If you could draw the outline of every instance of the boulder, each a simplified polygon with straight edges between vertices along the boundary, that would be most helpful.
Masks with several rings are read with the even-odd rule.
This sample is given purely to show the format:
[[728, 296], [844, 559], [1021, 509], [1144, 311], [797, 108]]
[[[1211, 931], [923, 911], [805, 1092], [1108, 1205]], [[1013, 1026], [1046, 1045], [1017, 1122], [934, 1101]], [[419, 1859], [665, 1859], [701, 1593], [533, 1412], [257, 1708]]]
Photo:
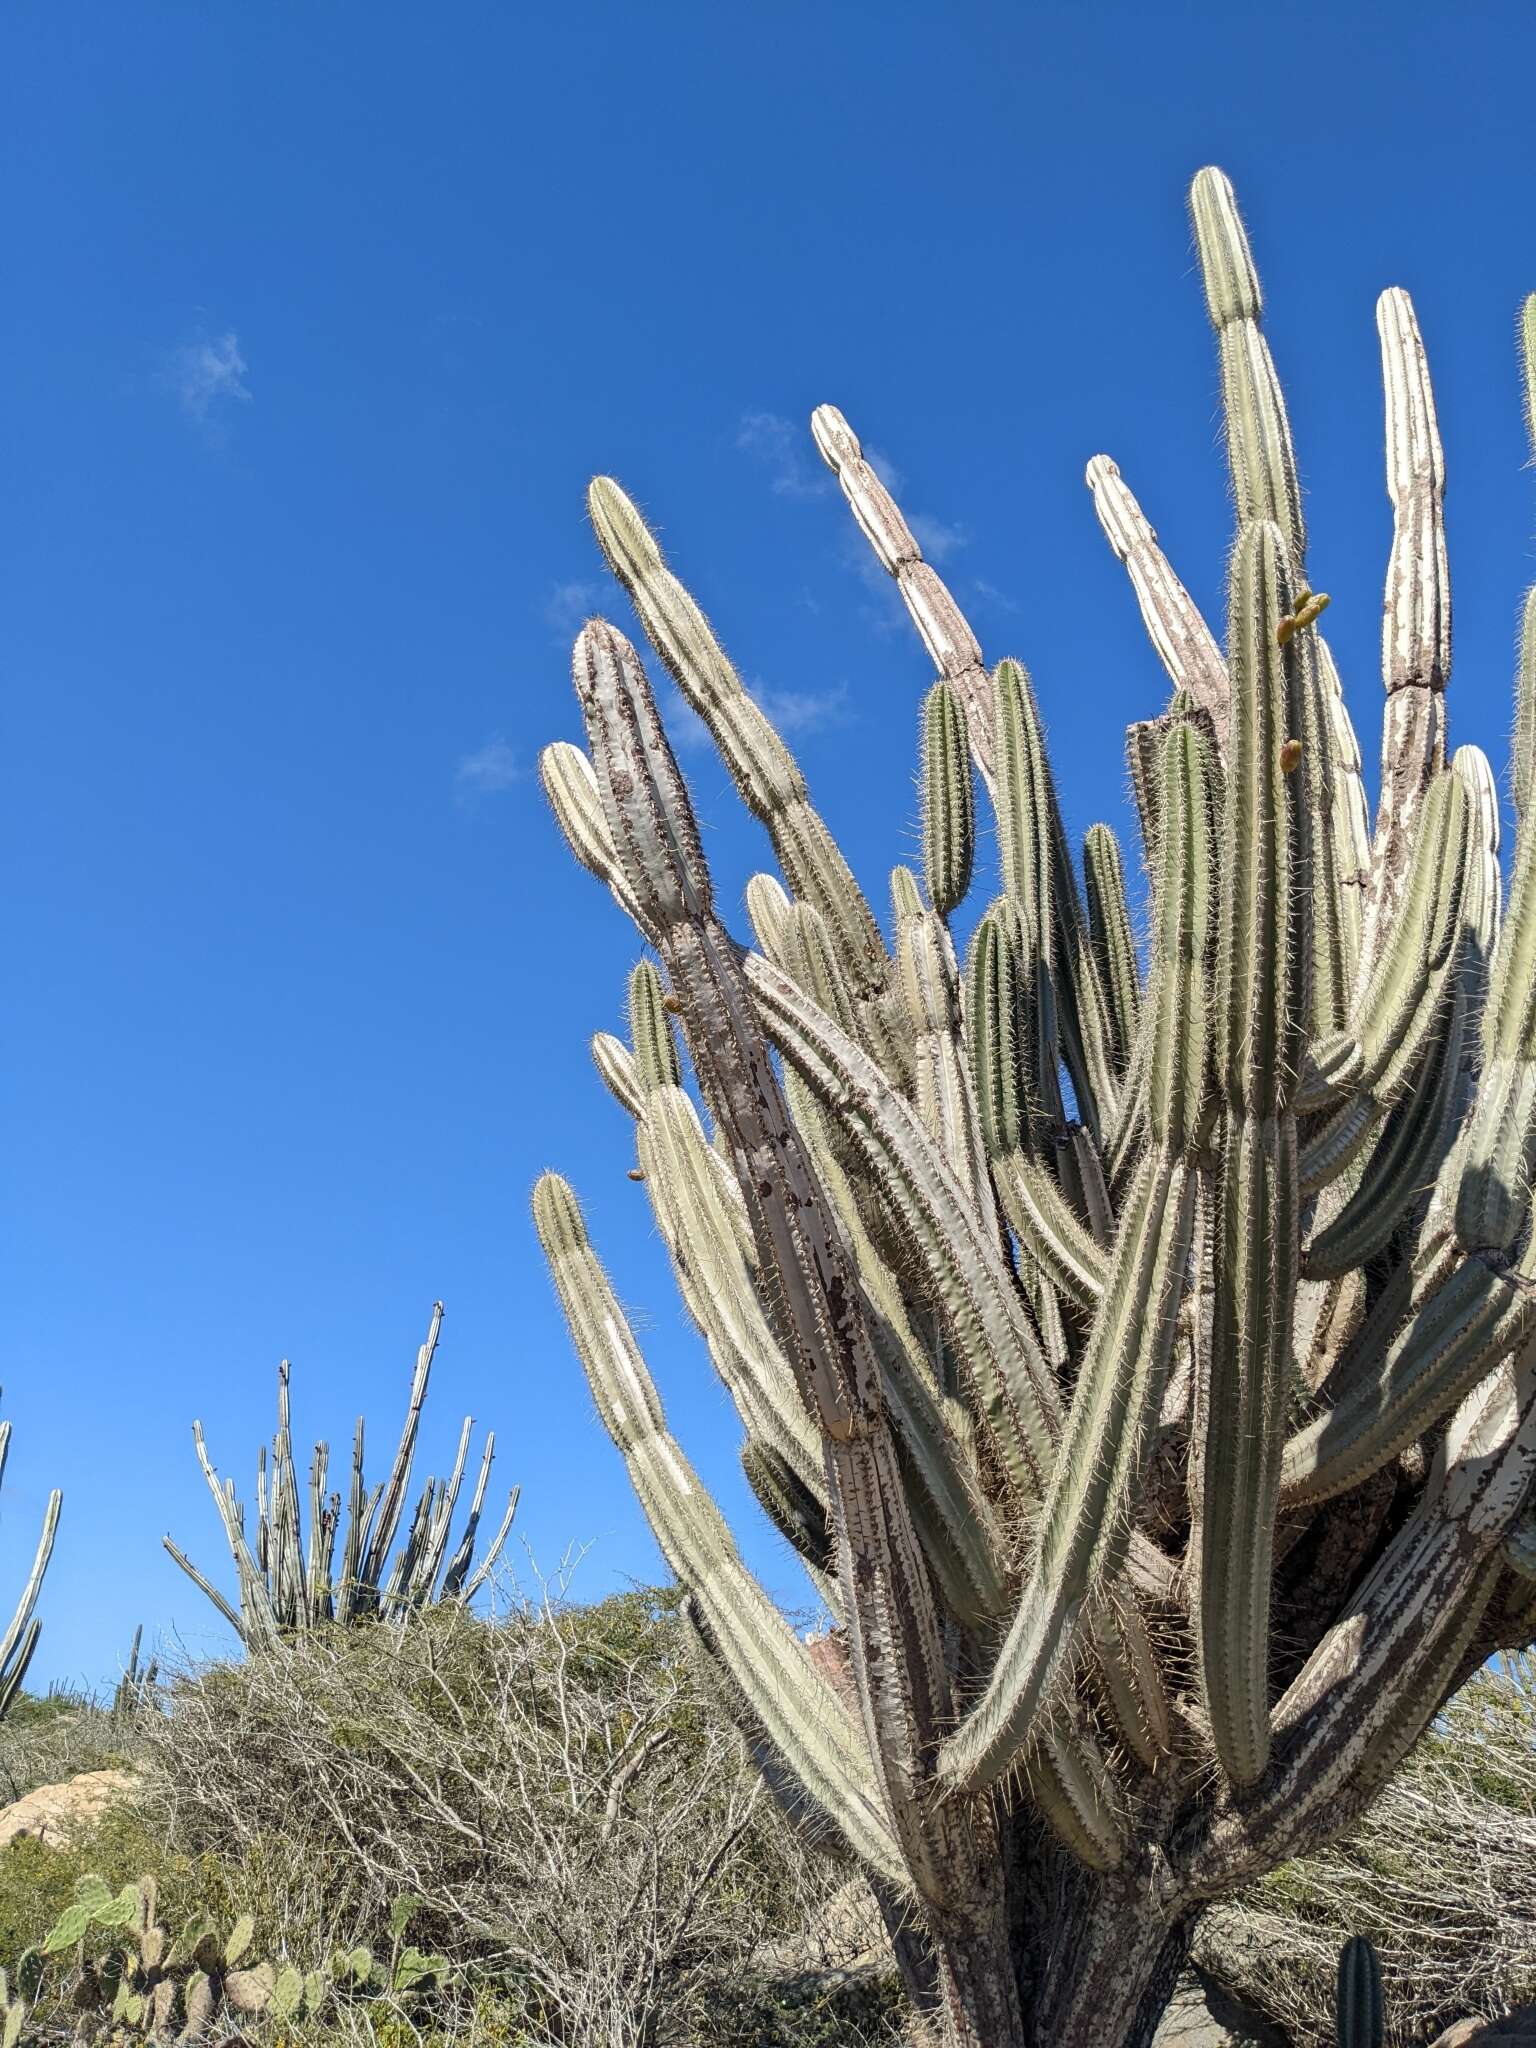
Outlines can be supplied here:
[[60, 1846], [72, 1833], [96, 1820], [108, 1806], [131, 1791], [136, 1781], [132, 1773], [116, 1768], [82, 1773], [58, 1784], [38, 1787], [0, 1811], [0, 1848], [19, 1835], [30, 1835], [51, 1846]]
[[1472, 2018], [1461, 2021], [1437, 2037], [1432, 2048], [1536, 2048], [1536, 2004], [1531, 2004], [1498, 2018]]

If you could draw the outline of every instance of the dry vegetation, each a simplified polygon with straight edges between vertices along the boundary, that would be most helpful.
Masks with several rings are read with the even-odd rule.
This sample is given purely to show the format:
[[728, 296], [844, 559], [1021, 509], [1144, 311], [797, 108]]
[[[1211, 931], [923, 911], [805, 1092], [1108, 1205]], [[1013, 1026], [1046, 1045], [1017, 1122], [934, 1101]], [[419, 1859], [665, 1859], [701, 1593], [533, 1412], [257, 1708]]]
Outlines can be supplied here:
[[[683, 1630], [666, 1597], [636, 1592], [585, 1609], [544, 1602], [493, 1625], [444, 1607], [407, 1622], [316, 1632], [275, 1653], [173, 1674], [129, 1735], [100, 1713], [75, 1716], [73, 1761], [130, 1747], [143, 1778], [136, 1808], [49, 1873], [47, 1911], [56, 1911], [85, 1862], [114, 1881], [153, 1867], [172, 1915], [204, 1903], [217, 1915], [254, 1911], [260, 1948], [309, 1970], [340, 1946], [390, 1952], [392, 1911], [409, 1902], [409, 1939], [454, 1966], [434, 2019], [452, 2038], [646, 2047], [658, 2044], [888, 2040], [881, 1987], [820, 1978], [808, 1952], [786, 1973], [785, 1953], [850, 1877], [849, 1870], [802, 1846], [762, 1785], [736, 1732], [694, 1676]], [[11, 1758], [16, 1780], [64, 1762], [67, 1717], [57, 1717], [50, 1745]], [[12, 1914], [12, 1942], [38, 1936], [47, 1914]], [[48, 1860], [22, 1846], [33, 1884]]]
[[[447, 1988], [392, 2013], [338, 2011], [312, 2042], [432, 2038], [530, 2048], [556, 2043], [625, 2048], [829, 2048], [895, 2040], [901, 2016], [890, 1977], [842, 1974], [854, 1941], [834, 1935], [850, 1872], [800, 1840], [759, 1782], [739, 1738], [696, 1673], [670, 1596], [636, 1592], [586, 1609], [543, 1601], [493, 1626], [446, 1608], [395, 1626], [322, 1631], [277, 1654], [184, 1670], [163, 1681], [158, 1706], [125, 1718], [72, 1701], [30, 1702], [0, 1732], [0, 1789], [8, 1796], [80, 1770], [127, 1764], [140, 1772], [140, 1797], [67, 1853], [23, 1841], [0, 1853], [0, 1964], [9, 1965], [60, 1911], [80, 1870], [97, 1869], [115, 1883], [149, 1869], [160, 1878], [165, 1918], [254, 1912], [262, 1950], [308, 1968], [340, 1945], [391, 1949], [391, 1915], [410, 1902], [409, 1938], [453, 1963]], [[1395, 2043], [1422, 2042], [1450, 2020], [1536, 1996], [1536, 1696], [1529, 1659], [1481, 1676], [1451, 1704], [1437, 1732], [1349, 1838], [1317, 1858], [1291, 1865], [1206, 1923], [1196, 1952], [1203, 1966], [1304, 2044], [1330, 2042], [1334, 1960], [1347, 1932], [1369, 1932], [1381, 1952]]]

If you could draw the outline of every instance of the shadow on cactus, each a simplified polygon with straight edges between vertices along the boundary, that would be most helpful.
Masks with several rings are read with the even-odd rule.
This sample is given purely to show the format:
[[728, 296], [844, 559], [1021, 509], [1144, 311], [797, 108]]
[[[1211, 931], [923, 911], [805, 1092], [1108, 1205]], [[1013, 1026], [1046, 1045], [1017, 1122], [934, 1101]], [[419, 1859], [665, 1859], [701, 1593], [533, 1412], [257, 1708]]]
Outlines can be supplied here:
[[316, 1444], [307, 1483], [309, 1525], [305, 1536], [290, 1428], [288, 1360], [280, 1362], [278, 1378], [278, 1424], [269, 1459], [265, 1445], [258, 1454], [255, 1545], [247, 1538], [245, 1512], [232, 1478], [221, 1481], [207, 1454], [200, 1422], [192, 1426], [198, 1460], [220, 1515], [238, 1579], [238, 1611], [167, 1535], [164, 1548], [210, 1600], [248, 1648], [270, 1647], [284, 1636], [327, 1624], [394, 1618], [439, 1601], [469, 1602], [491, 1577], [512, 1527], [521, 1488], [512, 1487], [503, 1517], [479, 1566], [473, 1558], [496, 1445], [494, 1431], [487, 1434], [465, 1524], [451, 1553], [452, 1524], [467, 1467], [474, 1421], [464, 1418], [454, 1465], [448, 1479], [427, 1478], [398, 1551], [393, 1548], [404, 1517], [419, 1426], [444, 1312], [437, 1302], [415, 1366], [404, 1424], [387, 1480], [368, 1490], [364, 1475], [365, 1418], [357, 1418], [341, 1558], [335, 1559], [343, 1512], [340, 1493], [326, 1494], [329, 1454], [326, 1443]]
[[[598, 478], [588, 500], [599, 543], [661, 660], [767, 830], [782, 872], [748, 888], [755, 951], [724, 929], [689, 798], [638, 655], [613, 625], [589, 622], [573, 659], [588, 748], [550, 747], [542, 779], [573, 853], [606, 884], [655, 954], [631, 980], [631, 1043], [600, 1034], [595, 1061], [636, 1126], [640, 1170], [684, 1297], [746, 1427], [746, 1476], [823, 1590], [836, 1626], [812, 1656], [754, 1581], [680, 1449], [566, 1183], [540, 1180], [534, 1218], [600, 1412], [778, 1786], [844, 1836], [874, 1878], [912, 1991], [953, 2044], [1146, 2044], [1206, 1905], [1349, 1826], [1479, 1661], [1536, 1632], [1531, 1481], [1536, 1459], [1536, 1245], [1529, 1207], [1536, 1134], [1536, 592], [1526, 602], [1513, 778], [1520, 826], [1508, 903], [1501, 904], [1496, 784], [1480, 751], [1446, 749], [1450, 630], [1440, 446], [1424, 350], [1406, 293], [1378, 302], [1394, 537], [1386, 576], [1382, 798], [1370, 827], [1355, 737], [1313, 589], [1296, 464], [1248, 242], [1226, 177], [1205, 169], [1193, 183], [1194, 230], [1219, 357], [1237, 521], [1224, 644], [1204, 622], [1113, 461], [1094, 457], [1086, 481], [1172, 687], [1168, 705], [1127, 734], [1150, 902], [1145, 962], [1137, 957], [1120, 849], [1106, 825], [1087, 834], [1080, 878], [1059, 812], [1033, 680], [1013, 658], [985, 667], [978, 642], [838, 410], [819, 407], [811, 431], [939, 671], [921, 715], [924, 872], [894, 872], [889, 945], [784, 746], [623, 489]], [[959, 959], [949, 927], [972, 878], [977, 773], [992, 801], [1004, 881]], [[1527, 400], [1536, 398], [1536, 298], [1522, 327]], [[684, 1086], [677, 1023], [706, 1114]]]

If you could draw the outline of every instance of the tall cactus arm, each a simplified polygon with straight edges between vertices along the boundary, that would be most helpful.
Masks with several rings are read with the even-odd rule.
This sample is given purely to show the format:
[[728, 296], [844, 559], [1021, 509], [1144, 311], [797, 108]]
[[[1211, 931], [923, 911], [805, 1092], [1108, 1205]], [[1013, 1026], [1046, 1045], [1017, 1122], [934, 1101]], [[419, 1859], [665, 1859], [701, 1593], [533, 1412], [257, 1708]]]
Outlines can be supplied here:
[[1207, 623], [1158, 546], [1157, 536], [1113, 461], [1107, 455], [1097, 455], [1088, 462], [1085, 481], [1092, 494], [1099, 521], [1115, 555], [1126, 566], [1149, 638], [1176, 691], [1183, 690], [1209, 715], [1218, 752], [1225, 751], [1229, 685], [1225, 661]]
[[882, 1367], [885, 1407], [909, 1482], [914, 1524], [946, 1608], [965, 1628], [987, 1634], [1010, 1602], [1004, 1566], [1008, 1543], [977, 1471], [969, 1417], [960, 1403], [941, 1390], [934, 1362], [920, 1340], [896, 1275], [875, 1244], [850, 1175], [843, 1167], [825, 1110], [792, 1067], [784, 1076], [796, 1127], [804, 1138], [827, 1197], [835, 1208], [864, 1290], [872, 1339]]
[[1272, 1769], [1250, 1794], [1224, 1798], [1197, 1828], [1180, 1866], [1193, 1892], [1206, 1896], [1323, 1843], [1349, 1824], [1384, 1772], [1408, 1749], [1439, 1708], [1458, 1660], [1445, 1655], [1474, 1628], [1490, 1587], [1489, 1574], [1536, 1473], [1536, 1375], [1528, 1348], [1514, 1367], [1505, 1366], [1466, 1396], [1445, 1435], [1421, 1502], [1275, 1707]]
[[1468, 998], [1457, 989], [1443, 1028], [1432, 1035], [1427, 1053], [1362, 1164], [1355, 1186], [1337, 1212], [1314, 1228], [1304, 1244], [1302, 1270], [1307, 1280], [1338, 1279], [1358, 1271], [1383, 1252], [1426, 1188], [1431, 1187], [1450, 1148], [1461, 1112], [1460, 1089], [1462, 1063], [1468, 1031]]
[[973, 1791], [994, 1782], [1010, 1768], [1030, 1736], [1062, 1659], [1074, 1642], [1082, 1607], [1120, 1545], [1161, 1402], [1163, 1381], [1174, 1335], [1193, 1222], [1194, 1184], [1178, 1158], [1168, 1154], [1145, 1163], [1125, 1207], [1110, 1280], [1087, 1346], [1050, 1490], [1044, 1502], [1033, 1573], [983, 1693], [942, 1752], [941, 1774]]
[[249, 1645], [246, 1622], [224, 1596], [167, 1534], [162, 1540], [164, 1549], [214, 1606], [242, 1643]]
[[1536, 1248], [1534, 1243], [1508, 1273], [1475, 1256], [1458, 1264], [1381, 1351], [1346, 1359], [1340, 1370], [1345, 1385], [1331, 1406], [1292, 1436], [1285, 1447], [1282, 1469], [1283, 1496], [1288, 1503], [1318, 1502], [1359, 1483], [1445, 1416], [1529, 1332], [1536, 1314]]
[[474, 1488], [460, 1541], [447, 1561], [442, 1580], [441, 1597], [449, 1600], [458, 1596], [472, 1561], [474, 1546], [494, 1458], [495, 1432], [488, 1431]]
[[1209, 1084], [1205, 989], [1212, 925], [1212, 842], [1209, 798], [1198, 736], [1186, 725], [1169, 732], [1164, 772], [1164, 869], [1158, 894], [1156, 959], [1151, 1018], [1153, 1071], [1149, 1093], [1152, 1140], [1121, 1216], [1108, 1280], [1082, 1360], [1051, 1485], [1044, 1502], [1031, 1575], [984, 1692], [942, 1754], [941, 1773], [974, 1789], [997, 1780], [1029, 1738], [1062, 1657], [1073, 1644], [1084, 1603], [1103, 1591], [1106, 1575], [1120, 1557], [1159, 1414], [1183, 1296], [1195, 1218], [1196, 1184], [1188, 1159], [1203, 1138]]
[[648, 1096], [653, 1090], [682, 1086], [682, 1072], [661, 978], [651, 961], [640, 961], [632, 972], [628, 987], [628, 1012], [635, 1078], [641, 1093]]
[[613, 479], [598, 478], [590, 485], [588, 503], [594, 530], [607, 562], [632, 599], [647, 634], [689, 704], [708, 727], [746, 804], [765, 824], [792, 892], [814, 904], [828, 923], [849, 981], [861, 998], [876, 994], [886, 979], [887, 959], [878, 927], [830, 832], [812, 806], [802, 773], [762, 709], [746, 691], [695, 601], [668, 567], [655, 540], [633, 503]]
[[375, 1515], [370, 1517], [371, 1528], [364, 1542], [361, 1575], [366, 1585], [377, 1586], [383, 1578], [385, 1563], [394, 1540], [407, 1493], [421, 1414], [443, 1318], [443, 1304], [437, 1301], [433, 1306], [428, 1333], [418, 1351], [404, 1422], [391, 1469]]
[[1522, 830], [1526, 829], [1532, 806], [1533, 779], [1536, 775], [1536, 584], [1526, 594], [1522, 610], [1518, 652], [1515, 732], [1511, 748], [1512, 790], [1518, 820]]
[[952, 686], [942, 679], [933, 685], [924, 703], [922, 719], [922, 781], [924, 872], [929, 899], [936, 913], [947, 919], [960, 904], [970, 885], [975, 853], [975, 800], [963, 709]]
[[691, 1101], [680, 1087], [653, 1090], [646, 1100], [639, 1147], [658, 1224], [672, 1253], [685, 1303], [705, 1336], [713, 1360], [748, 1429], [769, 1439], [774, 1450], [796, 1470], [803, 1487], [826, 1496], [819, 1435], [756, 1291], [738, 1229], [715, 1166], [718, 1158], [706, 1139]]
[[1307, 1031], [1312, 1038], [1342, 1029], [1348, 1015], [1358, 969], [1359, 877], [1349, 826], [1348, 807], [1340, 795], [1341, 774], [1335, 730], [1335, 692], [1325, 668], [1323, 648], [1315, 629], [1294, 632], [1296, 728], [1302, 756], [1291, 776], [1308, 814], [1305, 827], [1311, 898], [1307, 927], [1310, 956], [1307, 983]]
[[362, 1598], [361, 1568], [362, 1549], [366, 1528], [371, 1515], [371, 1506], [366, 1493], [364, 1473], [365, 1419], [359, 1415], [355, 1427], [348, 1504], [347, 1526], [335, 1596], [337, 1621], [350, 1624], [358, 1612]]
[[1209, 317], [1218, 339], [1229, 460], [1240, 527], [1256, 520], [1274, 523], [1298, 569], [1306, 562], [1306, 535], [1294, 451], [1280, 382], [1260, 326], [1264, 299], [1231, 183], [1219, 169], [1209, 166], [1197, 174], [1191, 187], [1190, 204]]
[[904, 921], [897, 939], [897, 982], [915, 1048], [915, 1100], [919, 1118], [966, 1190], [982, 1231], [995, 1235], [999, 1226], [981, 1127], [962, 1041], [956, 962], [947, 930], [935, 910]]
[[[1294, 572], [1306, 580], [1307, 540], [1295, 454], [1280, 382], [1261, 325], [1263, 302], [1257, 273], [1230, 182], [1220, 170], [1207, 166], [1193, 180], [1190, 202], [1209, 315], [1218, 338], [1228, 453], [1239, 527], [1251, 521], [1270, 521], [1279, 527]], [[1334, 767], [1340, 779], [1339, 839], [1356, 847], [1356, 868], [1365, 867], [1364, 796], [1360, 781], [1360, 751], [1326, 646], [1319, 641], [1318, 652], [1331, 700]]]
[[1529, 1226], [1531, 1185], [1536, 1171], [1536, 831], [1528, 814], [1519, 833], [1509, 899], [1491, 966], [1482, 1022], [1481, 1072], [1471, 1116], [1458, 1156], [1455, 1227], [1457, 1241], [1466, 1251], [1511, 1251]]
[[588, 755], [569, 742], [553, 742], [540, 755], [540, 780], [565, 840], [579, 863], [608, 886], [620, 908], [643, 929], [639, 908], [619, 868]]
[[1141, 988], [1126, 892], [1123, 865], [1118, 841], [1109, 826], [1096, 822], [1084, 837], [1083, 860], [1086, 902], [1091, 945], [1107, 1001], [1111, 1053], [1117, 1077], [1122, 1077], [1129, 1063], [1141, 1017]]
[[544, 1175], [533, 1194], [536, 1227], [601, 1418], [625, 1460], [643, 1508], [668, 1563], [698, 1603], [727, 1667], [798, 1779], [834, 1820], [857, 1855], [896, 1884], [906, 1881], [878, 1784], [857, 1729], [773, 1604], [744, 1567], [725, 1523], [665, 1424], [663, 1411], [626, 1319], [587, 1238], [584, 1219], [569, 1186], [552, 1173]]
[[[1512, 749], [1513, 798], [1522, 829], [1526, 826], [1536, 768], [1536, 585], [1527, 592], [1523, 607], [1519, 651], [1515, 733]], [[1519, 347], [1521, 362], [1525, 418], [1532, 451], [1536, 457], [1536, 292], [1523, 301], [1519, 323]]]
[[981, 774], [990, 787], [993, 773], [993, 739], [991, 694], [979, 644], [946, 585], [923, 557], [915, 538], [892, 497], [864, 455], [858, 438], [837, 407], [822, 404], [812, 413], [811, 428], [817, 448], [837, 478], [857, 522], [883, 568], [891, 574], [938, 673], [954, 689], [964, 707], [971, 748]]
[[[482, 1560], [464, 1584], [458, 1596], [466, 1606], [489, 1581], [502, 1555], [514, 1522], [520, 1498], [521, 1484], [514, 1484], [509, 1493], [506, 1508]], [[445, 1583], [445, 1597], [452, 1597], [454, 1588]], [[467, 1530], [466, 1543], [471, 1538]]]
[[1293, 1097], [1305, 1041], [1307, 953], [1300, 925], [1307, 899], [1303, 808], [1283, 767], [1283, 744], [1295, 731], [1295, 650], [1276, 629], [1294, 611], [1284, 541], [1277, 525], [1255, 522], [1243, 528], [1232, 574], [1229, 657], [1233, 688], [1221, 870], [1216, 1065], [1228, 1117], [1219, 1181], [1213, 1339], [1196, 1397], [1194, 1535], [1198, 1590], [1195, 1606], [1203, 1696], [1218, 1757], [1231, 1782], [1248, 1785], [1264, 1771], [1268, 1746], [1268, 1655], [1273, 1536], [1292, 1360], [1292, 1327], [1299, 1258], [1299, 1190]]
[[591, 1040], [592, 1057], [601, 1079], [618, 1102], [633, 1117], [639, 1118], [643, 1111], [643, 1098], [634, 1057], [628, 1046], [614, 1034], [598, 1031]]
[[1390, 930], [1405, 882], [1423, 802], [1445, 763], [1445, 692], [1451, 667], [1451, 600], [1444, 525], [1445, 467], [1423, 342], [1409, 294], [1396, 288], [1381, 294], [1377, 308], [1386, 409], [1387, 484], [1395, 518], [1383, 616], [1382, 669], [1387, 696], [1383, 728], [1381, 794], [1365, 907], [1365, 957], [1369, 962]]
[[1032, 684], [1021, 663], [1005, 659], [993, 675], [996, 764], [995, 804], [1006, 893], [1018, 903], [1033, 936], [1042, 996], [1053, 1001], [1039, 1028], [1040, 1086], [1048, 1106], [1056, 1093], [1056, 1038], [1076, 1093], [1081, 1118], [1097, 1142], [1102, 1124], [1112, 1116], [1119, 1096], [1109, 1011], [1082, 910]]
[[1017, 1149], [994, 1158], [992, 1171], [1000, 1202], [1022, 1249], [1037, 1261], [1050, 1284], [1081, 1309], [1095, 1310], [1102, 1296], [1109, 1274], [1109, 1260], [1105, 1250], [1077, 1215], [1048, 1169]]
[[1026, 1497], [1039, 1496], [1050, 1471], [1060, 1410], [1056, 1388], [999, 1247], [978, 1229], [958, 1180], [912, 1110], [855, 1044], [760, 955], [746, 959], [747, 980], [766, 1030], [819, 1098], [835, 1112], [840, 1133], [858, 1148], [862, 1161], [901, 1220], [974, 1381], [982, 1417], [1005, 1468]]
[[635, 652], [613, 629], [594, 621], [579, 636], [573, 666], [604, 806], [625, 873], [655, 930], [702, 1090], [726, 1137], [752, 1218], [762, 1279], [777, 1288], [797, 1375], [822, 1430], [829, 1481], [837, 1500], [840, 1571], [861, 1705], [897, 1842], [923, 1902], [955, 2022], [971, 2037], [1014, 2042], [1019, 2032], [1017, 1993], [1003, 1963], [1002, 1901], [988, 1875], [972, 1819], [927, 1799], [940, 1732], [952, 1710], [937, 1613], [881, 1402], [879, 1373], [855, 1272], [791, 1123], [765, 1041], [755, 1024], [737, 950], [715, 917], [711, 885], [689, 799]]
[[[40, 1635], [40, 1626], [34, 1612], [52, 1555], [62, 1503], [62, 1492], [56, 1489], [50, 1493], [33, 1562], [11, 1619], [0, 1641], [0, 1720], [4, 1717], [24, 1681]], [[0, 1447], [0, 1465], [3, 1465], [3, 1447]]]
[[222, 1486], [207, 1453], [200, 1422], [193, 1422], [194, 1447], [203, 1476], [218, 1509], [236, 1567], [240, 1590], [243, 1635], [249, 1647], [269, 1647], [277, 1642], [279, 1627], [266, 1581], [246, 1541], [242, 1514], [235, 1501], [233, 1479], [226, 1488]]
[[1436, 778], [1420, 810], [1415, 842], [1395, 907], [1393, 925], [1376, 954], [1368, 981], [1356, 997], [1348, 1028], [1316, 1045], [1296, 1101], [1303, 1115], [1327, 1107], [1330, 1096], [1346, 1090], [1346, 1111], [1353, 1109], [1348, 1097], [1375, 1093], [1391, 1071], [1401, 1077], [1418, 1063], [1432, 1020], [1444, 1012], [1458, 947], [1463, 940], [1469, 870], [1480, 850], [1476, 844], [1474, 807], [1467, 777], [1449, 773]]

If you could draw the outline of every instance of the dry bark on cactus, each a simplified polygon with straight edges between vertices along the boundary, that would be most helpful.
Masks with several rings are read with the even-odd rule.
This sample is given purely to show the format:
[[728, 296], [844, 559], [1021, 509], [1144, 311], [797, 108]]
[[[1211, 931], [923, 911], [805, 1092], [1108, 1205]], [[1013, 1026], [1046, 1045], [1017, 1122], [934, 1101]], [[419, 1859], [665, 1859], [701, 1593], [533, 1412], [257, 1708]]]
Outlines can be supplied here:
[[469, 1600], [490, 1578], [510, 1532], [521, 1488], [512, 1487], [504, 1514], [480, 1565], [473, 1567], [474, 1551], [494, 1456], [495, 1432], [488, 1432], [465, 1524], [450, 1555], [452, 1522], [465, 1474], [474, 1422], [465, 1417], [450, 1477], [425, 1481], [399, 1548], [391, 1553], [402, 1524], [419, 1427], [443, 1315], [442, 1303], [435, 1303], [427, 1337], [418, 1352], [402, 1431], [387, 1480], [369, 1491], [364, 1480], [364, 1418], [357, 1418], [341, 1559], [336, 1561], [336, 1544], [343, 1527], [341, 1495], [325, 1491], [329, 1454], [326, 1443], [316, 1443], [308, 1477], [308, 1534], [304, 1531], [290, 1425], [288, 1360], [279, 1364], [277, 1428], [269, 1457], [265, 1446], [258, 1452], [255, 1547], [246, 1536], [245, 1513], [232, 1477], [221, 1482], [205, 1448], [200, 1422], [192, 1426], [198, 1460], [220, 1515], [237, 1573], [238, 1608], [224, 1597], [168, 1535], [163, 1545], [249, 1648], [268, 1648], [287, 1635], [333, 1622], [347, 1624], [371, 1618], [393, 1619], [438, 1600]]
[[[1298, 474], [1251, 254], [1226, 178], [1203, 170], [1191, 206], [1221, 371], [1238, 526], [1222, 650], [1111, 460], [1094, 457], [1086, 480], [1174, 689], [1168, 708], [1127, 735], [1151, 892], [1148, 970], [1138, 970], [1114, 835], [1092, 828], [1081, 890], [1055, 794], [1033, 683], [1014, 660], [987, 671], [978, 642], [837, 410], [819, 407], [811, 430], [931, 653], [940, 679], [923, 710], [924, 888], [898, 869], [890, 951], [793, 762], [621, 488], [599, 478], [589, 498], [599, 542], [658, 653], [769, 832], [788, 889], [763, 876], [747, 892], [759, 953], [743, 949], [721, 924], [690, 803], [638, 657], [612, 625], [589, 623], [574, 656], [589, 749], [551, 748], [544, 779], [573, 852], [610, 888], [661, 962], [637, 976], [634, 1052], [601, 1035], [598, 1069], [637, 1122], [641, 1166], [683, 1293], [747, 1428], [746, 1469], [775, 1522], [818, 1576], [846, 1647], [855, 1713], [772, 1612], [680, 1452], [564, 1182], [541, 1180], [534, 1211], [599, 1408], [759, 1743], [907, 1911], [909, 1974], [956, 2044], [1146, 2043], [1206, 1903], [1347, 1826], [1477, 1661], [1536, 1632], [1531, 1486], [1536, 1463], [1536, 836], [1527, 818], [1536, 732], [1536, 601], [1527, 604], [1513, 778], [1522, 823], [1508, 907], [1501, 905], [1494, 778], [1475, 748], [1445, 755], [1449, 630], [1441, 455], [1423, 347], [1406, 293], [1387, 292], [1379, 310], [1394, 537], [1386, 590], [1382, 804], [1370, 831], [1356, 742], [1310, 580]], [[947, 926], [969, 883], [976, 815], [960, 727], [995, 811], [1005, 881], [960, 967]], [[673, 1013], [713, 1130], [678, 1083]], [[1528, 404], [1536, 390], [1536, 300], [1523, 325]]]

